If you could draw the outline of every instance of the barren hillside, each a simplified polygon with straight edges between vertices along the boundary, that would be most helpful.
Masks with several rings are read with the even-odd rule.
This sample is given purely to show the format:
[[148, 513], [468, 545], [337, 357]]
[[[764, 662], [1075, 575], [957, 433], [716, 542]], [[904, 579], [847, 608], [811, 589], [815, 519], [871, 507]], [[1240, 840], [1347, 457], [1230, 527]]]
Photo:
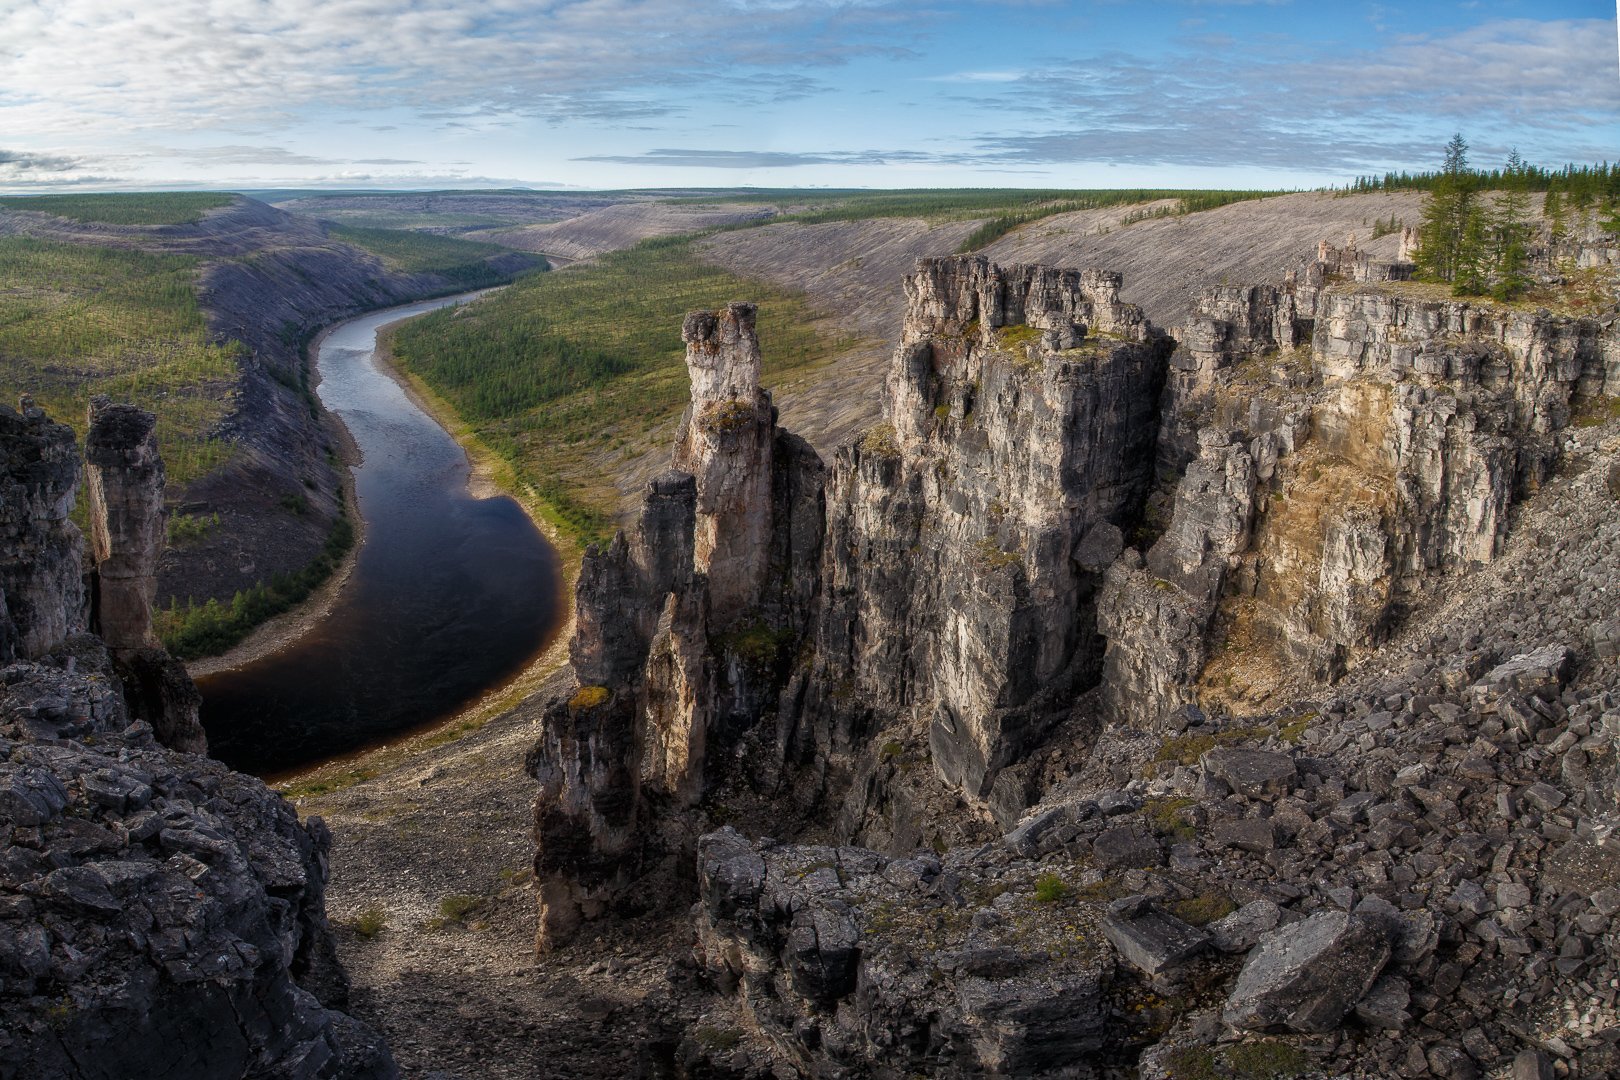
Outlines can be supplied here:
[[772, 206], [733, 204], [693, 204], [662, 201], [633, 201], [607, 206], [556, 223], [486, 231], [476, 234], [476, 238], [571, 261], [587, 259], [606, 252], [626, 248], [648, 238], [694, 232], [735, 223], [771, 218], [776, 212]]
[[1122, 297], [1143, 307], [1150, 319], [1169, 329], [1185, 321], [1192, 287], [1206, 283], [1278, 280], [1284, 270], [1311, 255], [1322, 238], [1342, 245], [1352, 233], [1361, 249], [1392, 259], [1398, 250], [1399, 232], [1372, 240], [1375, 222], [1394, 217], [1399, 224], [1417, 225], [1424, 196], [1420, 192], [1347, 195], [1307, 193], [1243, 202], [1187, 216], [1149, 219], [1122, 226], [1117, 223], [1126, 213], [1115, 209], [1060, 215], [1027, 226], [983, 249], [997, 263], [1035, 262], [1116, 270], [1124, 274]]
[[806, 438], [825, 456], [877, 420], [877, 399], [873, 394], [881, 380], [891, 342], [898, 337], [903, 298], [899, 283], [919, 257], [952, 253], [978, 222], [963, 221], [934, 225], [916, 219], [882, 218], [858, 221], [811, 224], [785, 223], [718, 234], [699, 246], [703, 256], [738, 274], [806, 292], [813, 307], [827, 314], [830, 329], [857, 337], [860, 343], [833, 364], [822, 367], [804, 379], [772, 388], [785, 426]]

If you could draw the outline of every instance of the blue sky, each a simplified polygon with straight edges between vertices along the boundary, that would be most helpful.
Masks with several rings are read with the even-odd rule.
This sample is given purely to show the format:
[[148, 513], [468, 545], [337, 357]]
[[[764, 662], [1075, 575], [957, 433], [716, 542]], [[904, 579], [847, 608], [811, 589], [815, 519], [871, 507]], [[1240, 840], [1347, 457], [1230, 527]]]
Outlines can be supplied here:
[[1496, 164], [1514, 145], [1533, 163], [1620, 159], [1620, 88], [1615, 7], [1605, 2], [1323, 3], [1318, 0], [1184, 0], [1169, 3], [881, 0], [103, 0], [0, 0], [0, 191], [168, 186], [534, 187], [775, 186], [1319, 186], [1390, 168], [1432, 168], [1452, 131], [1465, 133], [1477, 164]]

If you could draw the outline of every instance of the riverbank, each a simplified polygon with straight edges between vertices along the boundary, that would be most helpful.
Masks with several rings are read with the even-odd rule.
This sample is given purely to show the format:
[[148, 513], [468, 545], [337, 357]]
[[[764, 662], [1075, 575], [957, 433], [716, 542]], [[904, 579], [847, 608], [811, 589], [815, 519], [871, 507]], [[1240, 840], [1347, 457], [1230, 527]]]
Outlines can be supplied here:
[[[259, 624], [242, 640], [223, 653], [186, 662], [186, 668], [193, 680], [237, 669], [268, 657], [294, 644], [328, 615], [353, 571], [368, 530], [359, 510], [353, 470], [363, 461], [363, 454], [340, 416], [322, 406], [321, 419], [337, 452], [343, 506], [353, 529], [354, 540], [331, 575], [300, 604]], [[322, 343], [342, 322], [323, 328], [306, 346], [304, 359], [310, 374], [309, 391], [314, 395], [322, 378], [315, 358]]]
[[517, 672], [450, 716], [374, 746], [270, 778], [273, 784], [293, 799], [330, 793], [401, 768], [428, 751], [439, 750], [478, 731], [491, 720], [513, 710], [538, 693], [545, 681], [567, 663], [567, 642], [572, 637], [574, 614], [572, 599], [583, 550], [576, 537], [557, 526], [542, 498], [518, 477], [512, 466], [494, 452], [431, 387], [396, 363], [389, 345], [392, 331], [406, 320], [400, 319], [379, 327], [375, 357], [379, 366], [415, 404], [454, 439], [468, 457], [470, 492], [479, 499], [505, 495], [514, 500], [558, 554], [561, 578], [559, 597], [562, 618], [548, 643]]

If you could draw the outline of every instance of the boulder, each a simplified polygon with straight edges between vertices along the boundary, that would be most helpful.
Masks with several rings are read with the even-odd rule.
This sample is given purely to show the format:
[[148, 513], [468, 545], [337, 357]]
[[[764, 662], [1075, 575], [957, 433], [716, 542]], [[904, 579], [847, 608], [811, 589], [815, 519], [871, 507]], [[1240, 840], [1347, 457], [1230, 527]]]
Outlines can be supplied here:
[[1335, 1029], [1374, 984], [1392, 954], [1392, 931], [1385, 918], [1359, 913], [1321, 912], [1303, 921], [1265, 934], [1247, 959], [1222, 1014], [1227, 1024], [1239, 1030], [1258, 1031], [1285, 1029], [1302, 1033], [1324, 1033]]
[[1288, 794], [1296, 782], [1297, 772], [1293, 757], [1284, 753], [1224, 747], [1219, 747], [1204, 753], [1201, 764], [1206, 775], [1221, 780], [1235, 793], [1246, 798], [1274, 800]]
[[1103, 932], [1125, 960], [1148, 976], [1156, 976], [1180, 966], [1207, 948], [1211, 935], [1145, 902], [1145, 898], [1135, 897], [1112, 904], [1102, 926]]

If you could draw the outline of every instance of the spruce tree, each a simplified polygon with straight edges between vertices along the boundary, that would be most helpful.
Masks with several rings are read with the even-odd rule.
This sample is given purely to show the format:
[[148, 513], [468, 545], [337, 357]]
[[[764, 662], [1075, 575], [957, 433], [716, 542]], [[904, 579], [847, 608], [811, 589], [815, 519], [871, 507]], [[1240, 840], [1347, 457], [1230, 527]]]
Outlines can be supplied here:
[[1490, 260], [1488, 236], [1488, 224], [1484, 213], [1470, 202], [1453, 256], [1452, 290], [1454, 295], [1463, 296], [1483, 295], [1487, 290], [1488, 284], [1487, 265]]
[[1528, 258], [1529, 226], [1528, 220], [1530, 197], [1528, 189], [1529, 173], [1515, 147], [1511, 152], [1503, 172], [1503, 190], [1497, 200], [1493, 222], [1496, 243], [1494, 275], [1496, 282], [1491, 294], [1500, 300], [1510, 300], [1517, 296], [1528, 284], [1525, 274]]
[[1564, 206], [1561, 192], [1556, 188], [1549, 188], [1545, 197], [1543, 213], [1548, 220], [1551, 241], [1556, 242], [1563, 238], [1566, 228]]
[[1460, 251], [1474, 208], [1475, 179], [1468, 169], [1467, 145], [1461, 134], [1457, 132], [1445, 147], [1444, 170], [1435, 180], [1424, 205], [1418, 233], [1419, 245], [1416, 255], [1419, 276], [1432, 281], [1454, 282], [1458, 272]]

